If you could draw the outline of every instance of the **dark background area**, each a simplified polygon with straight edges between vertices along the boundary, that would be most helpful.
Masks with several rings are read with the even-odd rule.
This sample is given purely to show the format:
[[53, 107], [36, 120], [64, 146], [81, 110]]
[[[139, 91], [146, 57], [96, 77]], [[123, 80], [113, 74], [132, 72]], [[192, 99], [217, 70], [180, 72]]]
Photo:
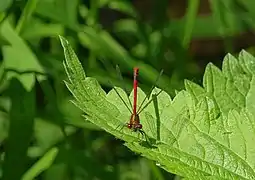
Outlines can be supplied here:
[[[164, 68], [164, 74], [160, 79], [157, 85], [174, 97], [176, 90], [183, 90], [185, 78], [202, 85], [203, 73], [207, 64], [211, 61], [220, 68], [224, 57], [228, 53], [235, 55], [243, 49], [254, 55], [255, 38], [254, 34], [255, 16], [255, 0], [249, 0], [162, 0], [158, 1], [146, 0], [92, 0], [88, 1], [74, 0], [0, 0], [0, 43], [1, 47], [0, 56], [0, 179], [39, 179], [48, 180], [111, 179], [132, 180], [147, 179], [176, 179], [180, 178], [169, 173], [158, 167], [157, 163], [146, 159], [130, 151], [122, 144], [125, 144], [82, 118], [82, 112], [69, 102], [72, 98], [63, 81], [66, 77], [62, 63], [64, 56], [58, 35], [64, 36], [71, 43], [83, 66], [87, 76], [96, 78], [105, 90], [109, 91], [113, 85], [122, 86], [114, 66], [119, 65], [128, 91], [132, 91], [132, 70], [134, 66], [140, 66], [140, 87], [147, 92], [154, 82], [160, 70]], [[51, 154], [57, 146], [58, 150], [56, 157]]]

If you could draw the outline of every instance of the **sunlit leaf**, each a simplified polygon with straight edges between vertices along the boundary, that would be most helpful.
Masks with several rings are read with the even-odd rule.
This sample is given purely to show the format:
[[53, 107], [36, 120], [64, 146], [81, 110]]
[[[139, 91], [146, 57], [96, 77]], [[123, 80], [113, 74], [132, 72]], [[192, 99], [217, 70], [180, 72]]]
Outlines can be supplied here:
[[[65, 58], [64, 65], [68, 78], [66, 85], [76, 99], [72, 102], [85, 113], [85, 118], [118, 138], [126, 141], [125, 145], [134, 151], [144, 156], [157, 162], [158, 165], [168, 171], [189, 179], [255, 179], [254, 147], [255, 135], [254, 121], [255, 115], [252, 103], [254, 95], [254, 75], [253, 65], [255, 62], [254, 58], [242, 50], [238, 59], [228, 54], [224, 60], [222, 71], [212, 64], [208, 65], [205, 72], [203, 87], [199, 86], [187, 81], [185, 84], [188, 89], [178, 92], [175, 98], [171, 99], [167, 93], [163, 92], [157, 97], [157, 104], [150, 104], [140, 115], [140, 120], [143, 125], [143, 129], [149, 137], [152, 143], [152, 147], [145, 143], [145, 139], [137, 133], [133, 132], [126, 128], [122, 130], [117, 128], [119, 124], [127, 123], [130, 117], [130, 113], [117, 95], [113, 90], [106, 94], [95, 79], [86, 76], [78, 59], [67, 40], [60, 36], [61, 43], [64, 49]], [[138, 105], [145, 95], [139, 88], [138, 97]], [[116, 88], [125, 101], [127, 101], [127, 97], [122, 89]]]

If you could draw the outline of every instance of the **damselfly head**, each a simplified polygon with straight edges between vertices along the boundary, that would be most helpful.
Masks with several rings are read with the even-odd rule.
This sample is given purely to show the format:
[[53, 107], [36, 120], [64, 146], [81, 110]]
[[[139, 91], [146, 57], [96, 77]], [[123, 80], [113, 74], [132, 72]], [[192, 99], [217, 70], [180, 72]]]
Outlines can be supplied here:
[[133, 69], [134, 75], [136, 75], [137, 76], [139, 72], [139, 68], [138, 67], [134, 67]]
[[136, 132], [142, 129], [142, 124], [138, 123], [139, 124], [134, 124], [128, 123], [127, 126], [127, 128], [133, 130], [135, 132]]
[[136, 131], [140, 129], [142, 129], [142, 124], [140, 124], [140, 122], [139, 115], [135, 114], [132, 114], [130, 118], [130, 121], [127, 125], [128, 128], [133, 130]]

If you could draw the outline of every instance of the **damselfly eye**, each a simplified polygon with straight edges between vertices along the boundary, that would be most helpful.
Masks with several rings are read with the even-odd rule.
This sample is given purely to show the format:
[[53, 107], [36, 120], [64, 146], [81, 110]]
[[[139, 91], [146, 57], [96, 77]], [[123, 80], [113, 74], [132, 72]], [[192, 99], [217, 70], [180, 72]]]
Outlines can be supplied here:
[[128, 124], [127, 126], [130, 130], [132, 128], [132, 124]]

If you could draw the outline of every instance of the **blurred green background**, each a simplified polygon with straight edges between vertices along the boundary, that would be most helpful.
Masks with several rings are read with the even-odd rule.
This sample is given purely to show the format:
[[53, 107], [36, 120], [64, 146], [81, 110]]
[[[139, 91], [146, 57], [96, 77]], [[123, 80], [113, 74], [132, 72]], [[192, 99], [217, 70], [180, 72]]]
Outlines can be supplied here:
[[254, 54], [255, 37], [254, 33], [255, 25], [255, 0], [163, 0], [159, 1], [147, 0], [44, 0], [0, 0], [0, 99], [0, 178], [5, 180], [28, 179], [54, 180], [107, 179], [135, 180], [146, 179], [176, 179], [180, 178], [159, 168], [157, 163], [146, 159], [128, 150], [123, 143], [82, 118], [82, 112], [70, 103], [71, 96], [63, 82], [66, 77], [62, 64], [64, 54], [58, 38], [59, 34], [68, 39], [78, 56], [88, 76], [95, 77], [106, 91], [110, 91], [111, 85], [122, 86], [114, 67], [118, 64], [122, 72], [128, 91], [132, 90], [132, 69], [135, 65], [140, 67], [140, 86], [144, 91], [148, 91], [162, 68], [164, 73], [157, 85], [173, 97], [176, 90], [183, 89], [183, 80], [188, 79], [201, 85], [205, 67], [208, 62], [214, 62], [219, 68], [226, 53], [236, 54], [242, 49]]

